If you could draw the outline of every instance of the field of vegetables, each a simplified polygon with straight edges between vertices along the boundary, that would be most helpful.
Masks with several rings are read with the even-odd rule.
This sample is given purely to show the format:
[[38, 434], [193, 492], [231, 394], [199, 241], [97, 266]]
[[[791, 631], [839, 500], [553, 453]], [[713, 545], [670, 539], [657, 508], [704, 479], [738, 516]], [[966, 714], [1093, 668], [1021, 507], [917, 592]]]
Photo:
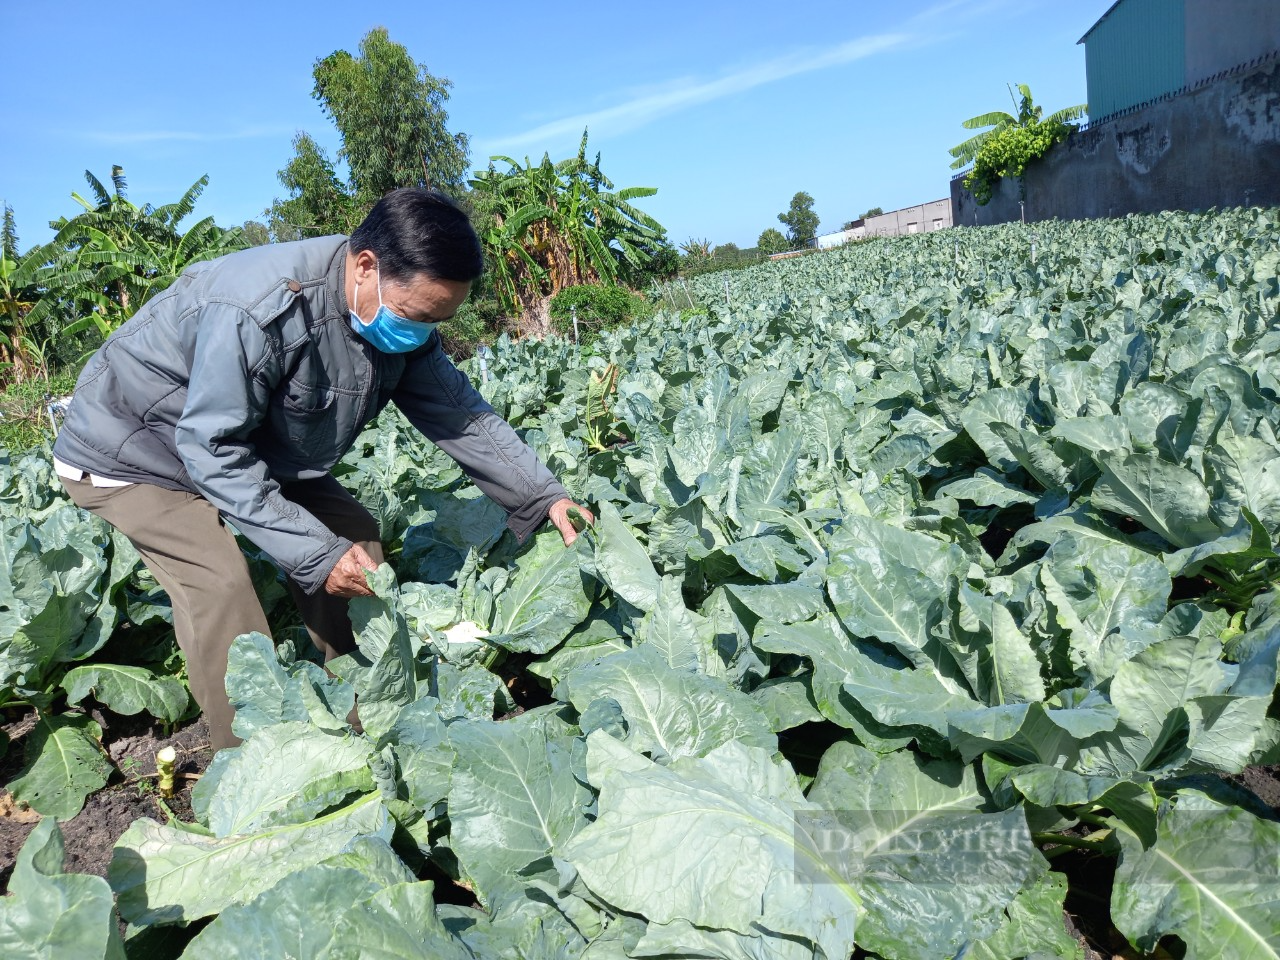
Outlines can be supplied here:
[[[127, 777], [99, 739], [122, 716], [150, 714], [170, 730], [192, 722], [164, 602], [127, 545], [61, 498], [44, 455], [13, 456], [0, 466], [0, 708], [6, 721], [10, 802], [44, 815], [17, 856], [0, 912], [2, 957], [358, 958], [724, 958], [734, 960], [1142, 957], [1280, 959], [1280, 714], [1275, 701], [1280, 645], [1280, 211], [1234, 211], [939, 232], [860, 245], [675, 285], [664, 300], [687, 307], [602, 336], [586, 353], [563, 341], [499, 343], [483, 391], [599, 520], [570, 550], [549, 529], [521, 548], [455, 465], [393, 415], [384, 416], [343, 463], [341, 479], [378, 515], [391, 562], [371, 577], [379, 598], [352, 603], [362, 654], [320, 669], [266, 560], [255, 565], [280, 643], [255, 635], [237, 640], [227, 678], [244, 746], [217, 754], [171, 818], [137, 818], [117, 841], [106, 878], [65, 872], [60, 826]], [[358, 695], [363, 735], [344, 722]]]

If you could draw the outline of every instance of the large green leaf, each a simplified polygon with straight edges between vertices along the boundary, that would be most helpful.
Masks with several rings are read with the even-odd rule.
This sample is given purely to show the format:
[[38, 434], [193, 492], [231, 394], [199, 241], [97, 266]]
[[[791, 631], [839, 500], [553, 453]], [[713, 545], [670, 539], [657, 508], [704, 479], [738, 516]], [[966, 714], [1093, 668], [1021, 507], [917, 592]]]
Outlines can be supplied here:
[[1172, 586], [1168, 572], [1159, 560], [1132, 547], [1102, 539], [1067, 536], [1057, 541], [1046, 556], [1040, 573], [1046, 597], [1057, 618], [1058, 626], [1067, 635], [1071, 661], [1078, 675], [1092, 685], [1100, 683], [1159, 636], [1155, 626], [1165, 615]]
[[518, 872], [547, 856], [585, 823], [584, 809], [590, 794], [575, 778], [571, 766], [573, 728], [546, 711], [529, 712], [505, 722], [472, 721], [455, 724], [448, 731], [455, 758], [448, 803], [451, 845], [465, 873], [475, 882], [479, 896], [492, 907], [519, 894], [524, 884]]
[[1280, 847], [1280, 824], [1260, 819], [1241, 808], [1225, 806], [1199, 794], [1180, 791], [1173, 806], [1159, 821], [1156, 842], [1146, 849], [1135, 835], [1123, 829], [1119, 833], [1123, 849], [1112, 895], [1112, 916], [1118, 928], [1142, 951], [1152, 951], [1162, 936], [1174, 934], [1187, 946], [1187, 960], [1227, 957], [1273, 960], [1280, 957], [1280, 864], [1272, 853]]
[[638, 629], [638, 641], [659, 651], [670, 666], [678, 670], [698, 671], [714, 675], [722, 671], [722, 665], [714, 646], [712, 631], [706, 619], [686, 608], [680, 582], [676, 577], [668, 576], [662, 578], [656, 605], [645, 616]]
[[869, 517], [848, 517], [832, 541], [830, 562], [826, 569], [827, 589], [837, 613], [853, 635], [874, 637], [899, 649], [915, 666], [932, 666], [932, 630], [948, 616], [950, 582], [968, 568], [962, 549], [923, 534], [909, 532]]
[[660, 579], [647, 553], [623, 520], [616, 507], [607, 502], [600, 505], [596, 528], [598, 539], [595, 555], [596, 566], [604, 581], [613, 592], [641, 610], [650, 611], [656, 606], [660, 585]]
[[947, 735], [947, 712], [974, 709], [978, 702], [948, 686], [932, 668], [913, 669], [878, 652], [855, 644], [831, 621], [787, 625], [763, 624], [754, 641], [755, 646], [773, 653], [803, 655], [813, 664], [812, 687], [816, 704], [826, 718], [857, 733], [859, 739], [884, 752], [904, 746], [919, 730], [898, 728], [919, 728], [943, 736]]
[[840, 741], [824, 755], [808, 799], [829, 812], [814, 819], [824, 825], [831, 848], [839, 851], [841, 869], [860, 891], [865, 911], [856, 933], [861, 947], [892, 960], [920, 960], [954, 958], [966, 941], [985, 938], [996, 931], [1004, 909], [1046, 867], [1033, 846], [1023, 813], [1016, 808], [999, 813], [981, 813], [985, 800], [972, 769], [955, 762], [923, 760], [905, 751], [880, 757], [859, 746]]
[[207, 801], [207, 825], [220, 838], [261, 831], [274, 825], [306, 822], [320, 812], [338, 806], [353, 793], [371, 793], [374, 785], [367, 764], [371, 745], [362, 737], [329, 734], [308, 724], [287, 721], [257, 731], [252, 738], [232, 750], [231, 758], [223, 762], [214, 791]]
[[134, 924], [185, 922], [218, 913], [233, 904], [248, 903], [288, 875], [340, 853], [358, 836], [390, 836], [389, 818], [376, 795], [371, 794], [350, 805], [306, 823], [277, 825], [256, 833], [218, 838], [143, 818], [134, 822], [117, 842], [108, 875], [122, 918]]
[[498, 597], [490, 642], [517, 651], [542, 654], [558, 645], [586, 618], [592, 603], [590, 583], [581, 569], [581, 547], [566, 548], [558, 532], [548, 531], [536, 539], [533, 549], [521, 557], [507, 587]]
[[193, 939], [182, 955], [184, 960], [259, 960], [266, 957], [320, 957], [335, 944], [338, 921], [357, 903], [392, 885], [412, 880], [411, 874], [381, 840], [358, 841], [354, 852], [340, 855], [288, 875], [248, 903], [227, 907]]
[[63, 873], [64, 848], [62, 835], [55, 821], [49, 817], [35, 827], [19, 851], [8, 884], [9, 897], [0, 897], [0, 954], [9, 960], [124, 960], [125, 954], [115, 913], [111, 889], [102, 877]]
[[256, 632], [235, 638], [229, 651], [226, 684], [229, 699], [236, 712], [232, 730], [242, 738], [250, 737], [259, 729], [283, 722], [309, 720], [331, 726], [337, 721], [344, 723], [355, 702], [355, 692], [351, 686], [327, 675], [322, 668], [307, 661], [282, 663], [271, 638]]
[[1214, 506], [1217, 521], [1225, 528], [1233, 527], [1243, 509], [1247, 509], [1274, 535], [1280, 532], [1280, 454], [1273, 445], [1251, 436], [1227, 437], [1205, 451], [1205, 459], [1214, 479]]
[[1091, 499], [1101, 509], [1132, 517], [1176, 547], [1186, 548], [1216, 539], [1224, 532], [1211, 517], [1209, 495], [1200, 478], [1187, 469], [1150, 455], [1141, 454], [1123, 455], [1099, 453], [1098, 459], [1103, 475], [1093, 488]]
[[1035, 884], [1021, 892], [1007, 908], [1002, 924], [995, 934], [974, 945], [966, 956], [979, 960], [1037, 960], [1042, 957], [1057, 960], [1080, 960], [1084, 955], [1082, 944], [1067, 932], [1064, 923], [1064, 905], [1068, 883], [1067, 878], [1063, 873], [1049, 872], [1037, 880]]
[[387, 887], [352, 908], [338, 921], [328, 950], [321, 955], [321, 960], [419, 960], [425, 956], [442, 960], [471, 960], [472, 954], [463, 944], [453, 939], [436, 916], [432, 881], [420, 881]]
[[731, 740], [773, 751], [778, 745], [768, 717], [751, 698], [727, 685], [723, 680], [672, 668], [654, 646], [646, 644], [575, 669], [555, 691], [558, 698], [572, 703], [581, 714], [595, 701], [607, 698], [618, 704], [627, 726], [626, 743], [664, 763], [685, 756], [700, 756]]
[[730, 742], [701, 758], [686, 757], [667, 766], [652, 763], [599, 730], [588, 737], [588, 778], [600, 790], [598, 818], [556, 849], [557, 854], [572, 864], [591, 891], [618, 907], [662, 924], [683, 920], [704, 928], [729, 930], [742, 935], [781, 934], [815, 943], [816, 956], [844, 960], [852, 951], [860, 900], [852, 884], [828, 861], [815, 838], [798, 826], [797, 815], [817, 809], [803, 798], [788, 767], [776, 766], [765, 751]]

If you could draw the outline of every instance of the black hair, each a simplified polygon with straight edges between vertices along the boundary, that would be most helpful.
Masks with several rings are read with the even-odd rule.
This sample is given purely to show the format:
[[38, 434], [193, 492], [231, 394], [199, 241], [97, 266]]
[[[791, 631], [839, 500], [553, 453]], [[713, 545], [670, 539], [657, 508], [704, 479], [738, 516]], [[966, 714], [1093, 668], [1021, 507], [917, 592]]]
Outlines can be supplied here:
[[403, 283], [422, 275], [438, 280], [457, 281], [473, 281], [483, 273], [483, 255], [479, 241], [465, 213], [449, 198], [439, 193], [419, 188], [401, 188], [389, 192], [380, 199], [349, 238], [349, 249], [354, 253], [369, 249], [377, 256], [382, 279]]

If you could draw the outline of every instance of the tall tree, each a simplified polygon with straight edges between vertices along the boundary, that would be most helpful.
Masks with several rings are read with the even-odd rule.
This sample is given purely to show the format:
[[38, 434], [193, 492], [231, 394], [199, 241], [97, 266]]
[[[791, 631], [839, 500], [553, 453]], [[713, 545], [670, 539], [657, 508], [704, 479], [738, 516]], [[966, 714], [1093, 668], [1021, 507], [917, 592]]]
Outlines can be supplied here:
[[1017, 84], [1018, 96], [1014, 94], [1012, 85], [1007, 88], [1016, 114], [1000, 111], [993, 111], [976, 116], [962, 122], [964, 129], [981, 131], [948, 151], [956, 159], [950, 164], [950, 169], [961, 169], [974, 160], [984, 143], [1007, 129], [1015, 127], [1030, 128], [1041, 123], [1053, 125], [1064, 124], [1080, 119], [1087, 111], [1087, 104], [1080, 104], [1058, 110], [1047, 118], [1042, 119], [1042, 108], [1034, 103], [1028, 84]]
[[785, 252], [788, 248], [787, 238], [776, 228], [771, 227], [764, 230], [760, 235], [757, 242], [757, 247], [763, 254], [770, 255]]
[[18, 238], [13, 210], [6, 204], [4, 208], [2, 234], [0, 238], [0, 385], [27, 380], [40, 372], [27, 338], [25, 319], [38, 297], [34, 276], [35, 268], [39, 266], [36, 257], [19, 255]]
[[278, 176], [291, 195], [275, 202], [266, 215], [276, 239], [350, 232], [379, 198], [394, 188], [415, 186], [435, 189], [459, 198], [464, 195], [468, 162], [467, 135], [448, 132], [446, 107], [451, 81], [432, 75], [424, 64], [415, 63], [404, 46], [391, 40], [385, 28], [375, 28], [362, 39], [357, 57], [341, 49], [315, 62], [313, 95], [338, 131], [342, 142], [336, 158], [350, 172], [345, 182], [339, 177], [336, 165], [310, 134], [300, 133], [294, 140], [295, 154]]
[[19, 242], [13, 208], [6, 203], [3, 212], [3, 225], [0, 234], [0, 253], [12, 260], [16, 260], [18, 256], [18, 246]]
[[816, 235], [820, 219], [813, 208], [814, 198], [804, 191], [795, 193], [792, 199], [788, 211], [778, 215], [778, 220], [787, 226], [787, 238], [793, 250], [809, 245]]

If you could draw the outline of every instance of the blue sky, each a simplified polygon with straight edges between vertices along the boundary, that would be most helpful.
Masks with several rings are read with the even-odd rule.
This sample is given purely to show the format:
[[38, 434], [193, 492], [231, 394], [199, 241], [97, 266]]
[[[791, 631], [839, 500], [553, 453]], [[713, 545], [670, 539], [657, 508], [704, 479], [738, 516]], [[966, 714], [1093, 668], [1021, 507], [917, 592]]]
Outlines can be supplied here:
[[1082, 37], [1111, 0], [842, 0], [712, 2], [652, 0], [644, 4], [383, 2], [146, 3], [7, 2], [0, 5], [10, 95], [0, 101], [0, 198], [14, 208], [23, 246], [49, 239], [48, 220], [79, 211], [70, 192], [84, 192], [86, 167], [105, 181], [114, 162], [124, 166], [133, 202], [167, 203], [204, 173], [211, 181], [196, 212], [227, 225], [258, 217], [283, 190], [275, 175], [290, 157], [293, 134], [305, 129], [334, 154], [339, 140], [311, 94], [313, 62], [336, 49], [355, 50], [366, 31], [380, 25], [433, 73], [453, 81], [449, 127], [470, 136], [472, 167], [483, 167], [491, 153], [559, 159], [574, 152], [584, 126], [616, 186], [657, 186], [659, 193], [641, 204], [680, 242], [692, 237], [751, 246], [799, 189], [813, 194], [824, 232], [874, 206], [892, 209], [948, 195], [950, 147], [967, 136], [959, 122], [977, 113], [1010, 107], [1006, 83], [1027, 82], [1046, 112], [1087, 99]]

